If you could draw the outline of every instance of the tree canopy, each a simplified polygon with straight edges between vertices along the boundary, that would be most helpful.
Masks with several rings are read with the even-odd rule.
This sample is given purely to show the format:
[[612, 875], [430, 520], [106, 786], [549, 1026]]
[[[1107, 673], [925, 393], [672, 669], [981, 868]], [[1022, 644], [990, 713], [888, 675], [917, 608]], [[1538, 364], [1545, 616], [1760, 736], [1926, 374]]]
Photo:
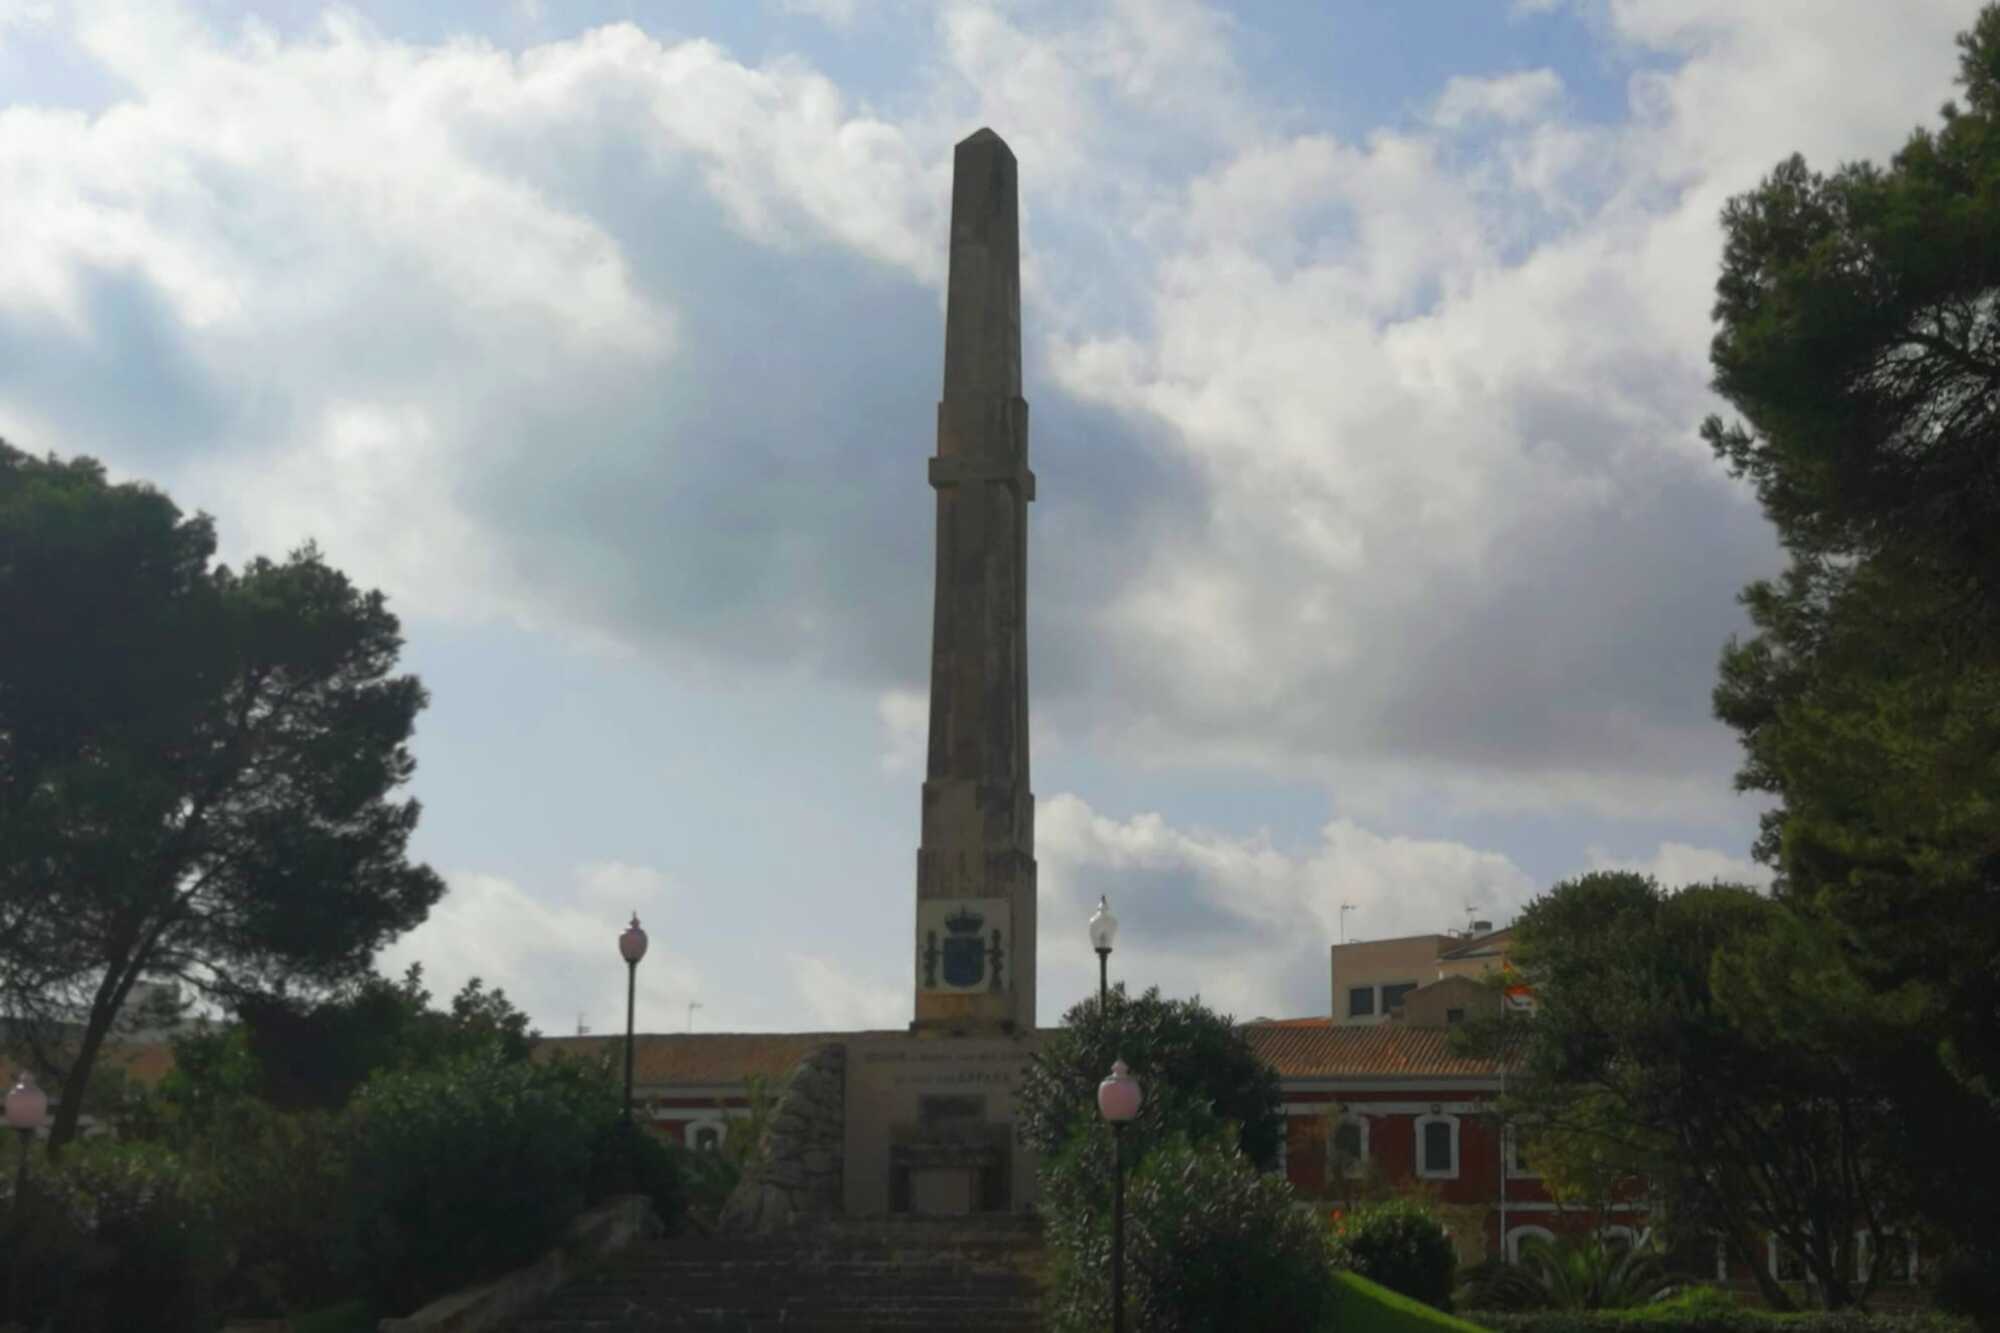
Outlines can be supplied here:
[[[1995, 1181], [1972, 1185], [1960, 1135], [1916, 1129], [1943, 1106], [1983, 1137], [2000, 1128], [2000, 6], [1988, 5], [1959, 40], [1961, 103], [1946, 103], [1938, 129], [1917, 129], [1886, 167], [1861, 161], [1820, 175], [1795, 156], [1727, 207], [1712, 356], [1716, 386], [1741, 419], [1710, 418], [1703, 432], [1721, 460], [1752, 483], [1790, 558], [1782, 577], [1752, 584], [1743, 595], [1754, 633], [1724, 650], [1714, 706], [1745, 747], [1738, 786], [1774, 796], [1756, 851], [1776, 871], [1776, 895], [1793, 913], [1790, 956], [1739, 959], [1728, 985], [1791, 1017], [1800, 1039], [1831, 1050], [1848, 1031], [1872, 1030], [1865, 1071], [1913, 1122], [1898, 1154], [1928, 1213], [1965, 1238], [2000, 1233]], [[1941, 1069], [1959, 1087], [1931, 1090]]]
[[[1515, 923], [1515, 962], [1535, 987], [1533, 1018], [1504, 1034], [1514, 1045], [1507, 1110], [1536, 1143], [1584, 1145], [1612, 1170], [1642, 1171], [1667, 1222], [1686, 1237], [1721, 1233], [1760, 1280], [1766, 1275], [1747, 1245], [1770, 1232], [1807, 1266], [1829, 1306], [1865, 1300], [1867, 1285], [1854, 1282], [1854, 1235], [1906, 1220], [1894, 1146], [1904, 1123], [1876, 1082], [1859, 1080], [1840, 1053], [1800, 1042], [1779, 1024], [1748, 1019], [1717, 980], [1717, 967], [1732, 956], [1753, 977], [1786, 958], [1788, 912], [1779, 903], [1749, 888], [1720, 884], [1691, 886], [1670, 894], [1649, 878], [1623, 872], [1589, 874], [1559, 884], [1529, 905]], [[1771, 1283], [1766, 1296], [1781, 1306], [1785, 1296]], [[1872, 1033], [1848, 1033], [1857, 1044], [1872, 1040]], [[1739, 987], [1737, 998], [1754, 998], [1754, 988]]]
[[1019, 1095], [1019, 1113], [1024, 1135], [1046, 1158], [1054, 1156], [1083, 1127], [1097, 1124], [1096, 1091], [1116, 1060], [1124, 1059], [1144, 1091], [1138, 1131], [1150, 1141], [1178, 1132], [1200, 1141], [1228, 1123], [1237, 1127], [1240, 1149], [1256, 1166], [1275, 1166], [1284, 1131], [1277, 1075], [1252, 1050], [1230, 1020], [1194, 1000], [1167, 1000], [1156, 987], [1131, 998], [1120, 984], [1102, 1007], [1094, 997], [1074, 1005], [1064, 1016], [1062, 1027], [1044, 1040], [1030, 1062]]
[[140, 482], [112, 484], [94, 459], [39, 459], [0, 444], [0, 699], [0, 1009], [62, 1091], [52, 1142], [71, 1138], [92, 1067], [113, 1020], [138, 980], [177, 978], [212, 999], [323, 992], [362, 977], [382, 944], [419, 923], [444, 891], [439, 876], [405, 855], [419, 806], [393, 797], [414, 771], [407, 743], [426, 695], [415, 676], [394, 674], [401, 634], [380, 593], [359, 591], [308, 544], [280, 562], [257, 557], [238, 570], [214, 562], [215, 526], [206, 516], [185, 517], [164, 494]]

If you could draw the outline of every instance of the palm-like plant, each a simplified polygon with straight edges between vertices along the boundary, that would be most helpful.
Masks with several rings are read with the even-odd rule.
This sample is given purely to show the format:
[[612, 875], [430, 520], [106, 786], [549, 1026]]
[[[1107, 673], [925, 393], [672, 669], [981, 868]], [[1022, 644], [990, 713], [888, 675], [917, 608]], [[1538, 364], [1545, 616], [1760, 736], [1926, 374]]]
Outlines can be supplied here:
[[1537, 1237], [1523, 1240], [1518, 1265], [1492, 1267], [1475, 1277], [1470, 1297], [1480, 1308], [1585, 1310], [1624, 1309], [1650, 1304], [1672, 1293], [1675, 1284], [1665, 1270], [1661, 1256], [1651, 1245], [1630, 1246], [1609, 1243], [1600, 1236], [1568, 1237], [1552, 1242]]

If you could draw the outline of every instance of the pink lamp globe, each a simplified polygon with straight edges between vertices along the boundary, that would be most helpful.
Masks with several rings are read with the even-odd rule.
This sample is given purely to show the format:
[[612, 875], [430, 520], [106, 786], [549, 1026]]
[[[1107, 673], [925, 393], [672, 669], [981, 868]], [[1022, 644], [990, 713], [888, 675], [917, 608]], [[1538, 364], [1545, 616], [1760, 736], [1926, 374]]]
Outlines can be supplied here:
[[1097, 1096], [1100, 1112], [1105, 1120], [1115, 1125], [1126, 1123], [1135, 1118], [1142, 1104], [1142, 1090], [1139, 1081], [1132, 1077], [1128, 1068], [1121, 1058], [1114, 1062], [1111, 1074], [1100, 1083]]
[[6, 1093], [4, 1101], [6, 1124], [17, 1131], [31, 1131], [41, 1128], [46, 1118], [47, 1108], [47, 1094], [35, 1086], [31, 1073], [20, 1071], [14, 1086]]
[[648, 944], [647, 935], [640, 926], [638, 918], [635, 911], [629, 926], [621, 933], [618, 943], [620, 954], [626, 963], [636, 965], [645, 955]]

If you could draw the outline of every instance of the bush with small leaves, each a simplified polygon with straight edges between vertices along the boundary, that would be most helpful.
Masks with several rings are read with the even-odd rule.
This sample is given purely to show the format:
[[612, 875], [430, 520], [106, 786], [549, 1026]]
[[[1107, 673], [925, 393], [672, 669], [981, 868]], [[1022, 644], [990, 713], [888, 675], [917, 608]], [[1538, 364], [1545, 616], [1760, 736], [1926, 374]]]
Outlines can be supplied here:
[[354, 1118], [353, 1177], [356, 1245], [372, 1296], [384, 1312], [403, 1313], [448, 1292], [531, 1261], [555, 1243], [589, 1195], [593, 1147], [603, 1129], [618, 1118], [618, 1092], [603, 1068], [567, 1061], [510, 1063], [486, 1051], [430, 1071], [389, 1073], [369, 1080], [348, 1109]]
[[1363, 1205], [1334, 1219], [1332, 1248], [1335, 1264], [1356, 1272], [1378, 1284], [1442, 1310], [1450, 1310], [1457, 1256], [1449, 1232], [1436, 1216], [1416, 1201], [1397, 1199]]
[[225, 1264], [215, 1226], [198, 1184], [175, 1154], [155, 1146], [84, 1140], [31, 1174], [22, 1199], [7, 1198], [23, 1251], [11, 1258], [19, 1273], [18, 1308], [7, 1313], [25, 1327], [62, 1329], [67, 1333], [117, 1333], [140, 1328], [168, 1333], [206, 1333], [215, 1326], [217, 1290]]

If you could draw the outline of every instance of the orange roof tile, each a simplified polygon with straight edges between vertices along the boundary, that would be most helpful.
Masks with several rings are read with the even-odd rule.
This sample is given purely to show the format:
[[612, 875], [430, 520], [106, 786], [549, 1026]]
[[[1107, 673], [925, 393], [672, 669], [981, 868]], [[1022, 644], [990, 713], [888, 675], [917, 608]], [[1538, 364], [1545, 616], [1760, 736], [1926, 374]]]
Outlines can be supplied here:
[[1416, 1028], [1400, 1025], [1337, 1026], [1324, 1018], [1248, 1025], [1243, 1030], [1252, 1047], [1283, 1078], [1377, 1077], [1403, 1075], [1435, 1077], [1455, 1076], [1490, 1077], [1498, 1074], [1498, 1062], [1461, 1056], [1451, 1049], [1449, 1028]]
[[[846, 1040], [862, 1033], [742, 1033], [642, 1034], [634, 1037], [634, 1083], [640, 1085], [679, 1085], [702, 1086], [740, 1083], [752, 1076], [775, 1080], [784, 1078], [807, 1053], [824, 1043]], [[535, 1047], [536, 1059], [556, 1054], [606, 1055], [622, 1070], [624, 1036], [619, 1034], [542, 1038]]]

